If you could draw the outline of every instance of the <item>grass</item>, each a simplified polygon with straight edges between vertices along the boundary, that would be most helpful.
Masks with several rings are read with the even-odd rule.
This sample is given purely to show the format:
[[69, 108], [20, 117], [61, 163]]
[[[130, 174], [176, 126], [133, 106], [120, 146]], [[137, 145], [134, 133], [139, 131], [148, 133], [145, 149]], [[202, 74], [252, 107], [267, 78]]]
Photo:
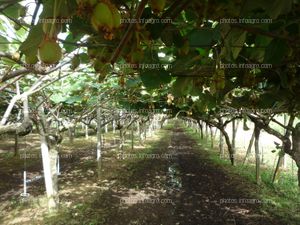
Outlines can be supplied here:
[[244, 165], [240, 164], [232, 167], [228, 159], [220, 159], [217, 147], [212, 149], [211, 148], [209, 139], [201, 139], [199, 133], [194, 132], [191, 128], [185, 128], [186, 132], [205, 149], [211, 160], [216, 166], [220, 166], [232, 176], [238, 176], [244, 178], [250, 191], [252, 192], [256, 199], [263, 199], [266, 204], [261, 204], [262, 208], [261, 207], [262, 212], [266, 211], [270, 214], [279, 217], [289, 225], [293, 225], [300, 224], [300, 200], [299, 189], [296, 178], [289, 171], [281, 172], [278, 183], [274, 184], [272, 182], [273, 168], [266, 166], [261, 169], [261, 184], [256, 186], [255, 168], [255, 164], [248, 164]]

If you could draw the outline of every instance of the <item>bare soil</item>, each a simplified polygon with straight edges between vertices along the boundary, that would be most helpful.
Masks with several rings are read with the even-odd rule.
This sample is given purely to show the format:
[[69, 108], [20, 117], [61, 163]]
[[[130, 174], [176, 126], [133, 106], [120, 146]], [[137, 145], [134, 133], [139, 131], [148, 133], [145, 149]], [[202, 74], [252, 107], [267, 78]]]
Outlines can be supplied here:
[[[0, 224], [56, 224], [71, 224], [136, 225], [270, 225], [285, 225], [279, 219], [262, 210], [263, 199], [254, 199], [254, 192], [258, 187], [238, 177], [228, 173], [220, 166], [215, 165], [209, 158], [206, 151], [190, 137], [186, 134], [178, 123], [172, 128], [166, 128], [158, 133], [156, 137], [149, 139], [146, 146], [136, 146], [134, 150], [126, 150], [124, 154], [115, 150], [117, 145], [113, 142], [105, 148], [102, 161], [98, 163], [95, 162], [93, 154], [78, 154], [71, 159], [62, 160], [63, 168], [59, 183], [61, 207], [59, 213], [53, 216], [46, 215], [45, 205], [30, 204], [25, 207], [17, 208], [9, 204], [1, 209], [7, 215], [0, 217]], [[10, 187], [21, 183], [23, 177], [12, 172], [6, 175], [7, 187], [1, 189], [0, 197], [1, 204], [9, 200], [3, 197]], [[30, 188], [31, 195], [37, 198], [44, 194], [43, 179]], [[29, 169], [40, 171], [41, 167], [37, 164]], [[19, 220], [13, 218], [17, 211]], [[87, 146], [86, 151], [91, 152], [92, 148]], [[0, 176], [4, 175], [3, 171]]]

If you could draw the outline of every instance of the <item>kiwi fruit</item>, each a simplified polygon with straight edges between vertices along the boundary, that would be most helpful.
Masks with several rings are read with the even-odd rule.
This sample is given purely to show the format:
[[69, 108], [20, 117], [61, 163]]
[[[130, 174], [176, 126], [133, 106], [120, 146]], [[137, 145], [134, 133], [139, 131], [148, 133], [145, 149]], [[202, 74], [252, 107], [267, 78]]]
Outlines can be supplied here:
[[150, 6], [152, 10], [155, 14], [158, 14], [164, 10], [166, 4], [166, 0], [150, 0]]
[[29, 65], [36, 64], [38, 61], [38, 57], [34, 54], [29, 54], [25, 55], [25, 63]]
[[100, 3], [98, 3], [94, 9], [91, 18], [91, 23], [93, 27], [97, 32], [102, 31], [109, 32], [113, 29], [114, 25], [113, 16], [109, 6], [106, 4], [102, 2]]
[[38, 49], [38, 54], [39, 58], [43, 63], [48, 64], [54, 64], [58, 63], [62, 56], [62, 50], [58, 43], [54, 40], [43, 40]]

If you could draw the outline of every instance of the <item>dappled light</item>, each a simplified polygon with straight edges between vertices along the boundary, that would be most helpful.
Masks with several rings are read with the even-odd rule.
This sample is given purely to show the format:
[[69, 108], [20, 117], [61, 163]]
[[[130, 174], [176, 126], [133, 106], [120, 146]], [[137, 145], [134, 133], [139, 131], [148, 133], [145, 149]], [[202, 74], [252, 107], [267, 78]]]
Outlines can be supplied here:
[[0, 0], [0, 224], [7, 225], [213, 225], [300, 225], [300, 220], [300, 0], [278, 0], [272, 1], [250, 0], [38, 0]]

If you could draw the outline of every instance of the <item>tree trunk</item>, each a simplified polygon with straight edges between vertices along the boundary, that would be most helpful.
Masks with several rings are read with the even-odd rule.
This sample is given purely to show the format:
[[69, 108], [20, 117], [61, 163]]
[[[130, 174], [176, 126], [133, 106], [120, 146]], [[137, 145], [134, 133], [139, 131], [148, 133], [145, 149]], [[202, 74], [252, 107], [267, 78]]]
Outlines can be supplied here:
[[105, 133], [108, 133], [108, 124], [105, 124]]
[[[6, 119], [8, 119], [8, 116], [7, 118], [2, 120], [4, 124], [0, 123], [0, 135], [3, 134], [17, 134], [20, 136], [24, 136], [28, 134], [32, 131], [32, 126], [33, 126], [32, 122], [29, 117], [29, 113], [28, 100], [27, 96], [24, 96], [23, 99], [23, 110], [24, 118], [22, 122], [23, 123], [16, 123], [7, 125], [3, 125], [6, 123]], [[6, 115], [9, 116], [9, 115], [10, 114]]]
[[[279, 153], [278, 159], [275, 170], [273, 175], [272, 182], [272, 183], [276, 183], [278, 182], [279, 174], [280, 176], [281, 167], [284, 167], [285, 162], [285, 154], [284, 149], [283, 147]], [[288, 122], [286, 114], [284, 114], [284, 125], [291, 126], [293, 126], [294, 118], [294, 116], [291, 116]], [[286, 130], [285, 135], [285, 137], [290, 137], [290, 131], [288, 130]], [[294, 147], [293, 145], [293, 150], [295, 150]], [[294, 138], [293, 141], [294, 143]]]
[[292, 139], [293, 153], [292, 158], [294, 159], [296, 164], [298, 168], [298, 185], [300, 189], [300, 123], [297, 123], [293, 132], [292, 133]]
[[234, 152], [232, 148], [231, 142], [229, 136], [224, 127], [221, 127], [219, 128], [222, 133], [224, 136], [228, 150], [229, 154], [229, 158], [231, 162], [231, 163], [234, 167], [235, 163], [235, 157]]
[[163, 117], [160, 123], [160, 128], [162, 129], [165, 123], [167, 123], [167, 121], [166, 117]]
[[210, 130], [211, 142], [211, 147], [213, 150], [214, 146], [214, 139], [213, 128], [214, 127], [210, 126]]
[[247, 162], [251, 152], [252, 147], [254, 142], [255, 136], [255, 130], [254, 130], [249, 143], [247, 150], [246, 155], [243, 162], [243, 165]]
[[197, 132], [198, 134], [198, 130], [197, 125], [193, 120], [192, 122], [192, 126], [196, 134]]
[[272, 181], [272, 183], [276, 183], [278, 182], [278, 178], [280, 173], [280, 168], [282, 164], [283, 158], [283, 154], [284, 154], [281, 149], [281, 152], [279, 152], [278, 158], [275, 170], [273, 174]]
[[74, 133], [73, 128], [74, 130], [73, 124], [69, 126], [68, 129], [69, 142], [72, 144], [74, 141]]
[[202, 140], [204, 139], [203, 128], [202, 124], [200, 128], [200, 136]]
[[112, 124], [113, 130], [114, 135], [115, 133], [116, 121], [114, 120], [113, 120]]
[[85, 138], [88, 139], [89, 138], [89, 134], [88, 129], [89, 129], [87, 125], [85, 125]]
[[203, 128], [202, 124], [198, 119], [197, 122], [200, 129], [200, 136], [202, 140], [203, 138]]
[[146, 125], [148, 124], [144, 123], [143, 127], [144, 133], [144, 140], [148, 139], [147, 138], [147, 129]]
[[56, 164], [53, 164], [56, 162], [57, 158], [57, 151], [50, 151], [50, 150], [46, 135], [48, 131], [48, 127], [47, 126], [43, 108], [41, 104], [38, 110], [39, 118], [39, 128], [40, 136], [41, 148], [43, 167], [45, 183], [46, 191], [48, 199], [48, 207], [51, 212], [54, 209], [58, 206], [58, 196], [57, 179]]
[[207, 139], [208, 135], [208, 124], [206, 122], [205, 127], [205, 136]]
[[149, 120], [149, 124], [147, 129], [148, 131], [149, 137], [153, 136], [152, 135], [151, 126], [151, 122]]
[[96, 157], [97, 161], [99, 161], [101, 157], [101, 148], [102, 144], [101, 131], [101, 107], [99, 104], [97, 107], [97, 140], [96, 153]]
[[254, 128], [255, 136], [255, 151], [256, 167], [256, 182], [258, 185], [261, 181], [260, 170], [260, 164], [261, 160], [260, 157], [259, 142], [260, 130], [261, 132], [260, 128], [258, 128], [255, 124], [255, 130]]
[[[286, 167], [286, 163], [287, 165], [286, 160], [286, 154], [283, 154], [280, 166], [281, 168], [282, 166], [285, 170]], [[284, 114], [284, 125], [287, 126], [288, 125], [288, 121], [287, 114]]]
[[219, 154], [220, 158], [224, 158], [224, 146], [223, 141], [224, 143], [223, 136], [223, 135], [221, 131], [220, 130], [219, 141]]
[[100, 179], [102, 174], [102, 159], [101, 159], [97, 161], [97, 175], [98, 179]]
[[17, 95], [13, 97], [8, 106], [3, 116], [1, 122], [0, 120], [0, 125], [5, 125], [8, 119], [15, 104], [19, 98], [19, 96]]
[[[51, 173], [53, 184], [53, 190], [54, 196], [58, 196], [58, 172], [57, 168], [58, 160], [58, 152], [56, 147], [52, 148], [50, 148], [49, 155], [50, 157]], [[58, 198], [56, 197], [56, 201], [58, 202]]]
[[124, 138], [125, 140], [124, 135], [123, 128], [121, 128], [120, 131], [119, 136], [120, 134], [120, 143], [119, 148], [123, 153], [124, 149]]
[[15, 139], [14, 152], [14, 156], [18, 156], [17, 155], [19, 151], [18, 141], [19, 143], [19, 137], [17, 133], [15, 133]]
[[136, 122], [136, 135], [139, 135], [140, 133], [140, 127], [138, 119]]
[[139, 140], [141, 145], [143, 145], [143, 126], [142, 122], [138, 124], [141, 124], [138, 126], [139, 132]]
[[261, 162], [262, 166], [265, 162], [264, 159], [265, 161], [264, 156], [264, 149], [262, 145], [261, 148]]
[[131, 148], [133, 151], [134, 147], [134, 128], [133, 124], [135, 123], [132, 123], [131, 126]]
[[236, 151], [236, 147], [235, 143], [236, 137], [236, 122], [234, 119], [232, 122], [232, 148], [235, 155]]
[[300, 189], [300, 165], [298, 165], [298, 186]]

